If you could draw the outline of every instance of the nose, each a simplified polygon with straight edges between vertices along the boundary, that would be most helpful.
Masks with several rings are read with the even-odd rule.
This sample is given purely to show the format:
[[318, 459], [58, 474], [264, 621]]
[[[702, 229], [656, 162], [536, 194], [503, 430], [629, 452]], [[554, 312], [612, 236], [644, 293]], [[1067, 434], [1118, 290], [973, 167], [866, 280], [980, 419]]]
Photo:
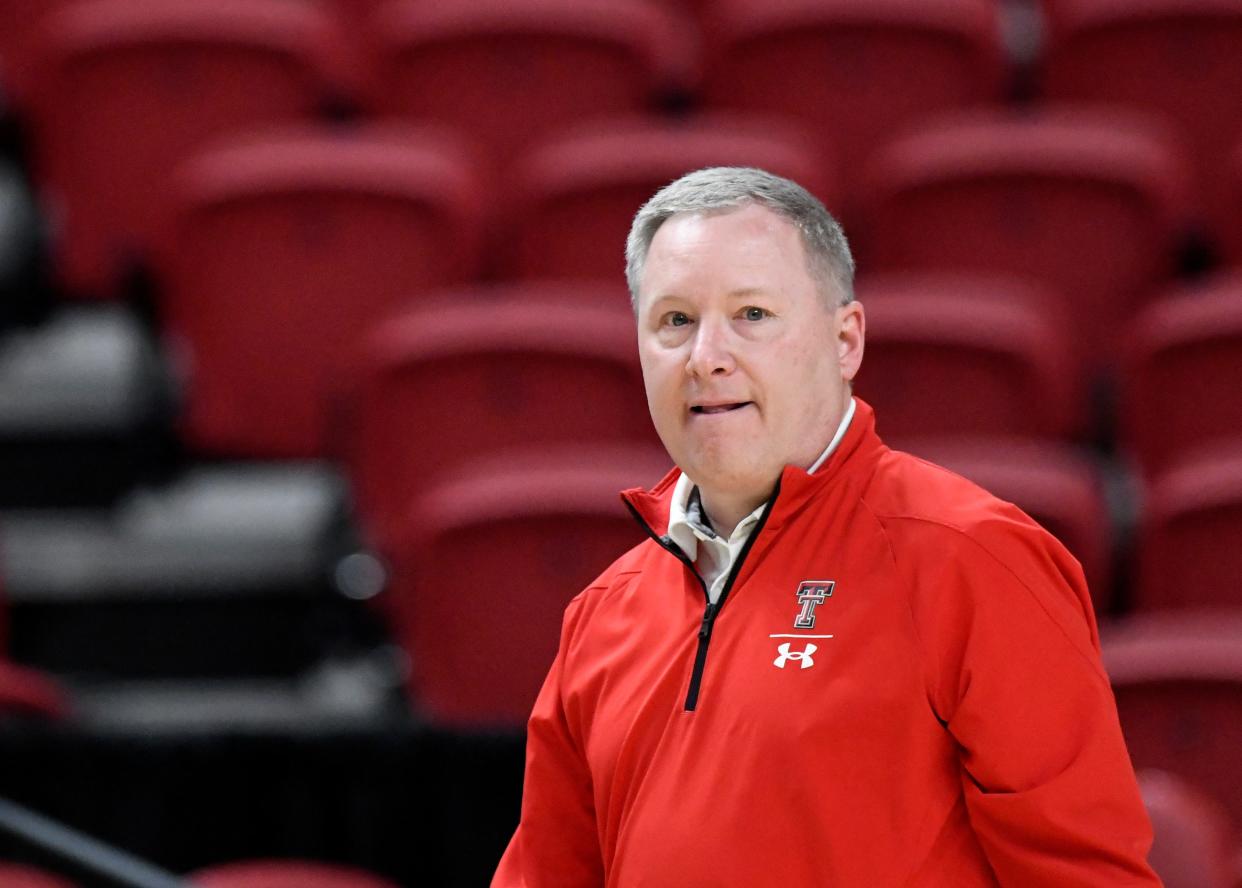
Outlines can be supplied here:
[[697, 326], [691, 345], [686, 368], [691, 375], [703, 378], [715, 375], [728, 375], [736, 366], [730, 338], [730, 332], [726, 326], [703, 319]]

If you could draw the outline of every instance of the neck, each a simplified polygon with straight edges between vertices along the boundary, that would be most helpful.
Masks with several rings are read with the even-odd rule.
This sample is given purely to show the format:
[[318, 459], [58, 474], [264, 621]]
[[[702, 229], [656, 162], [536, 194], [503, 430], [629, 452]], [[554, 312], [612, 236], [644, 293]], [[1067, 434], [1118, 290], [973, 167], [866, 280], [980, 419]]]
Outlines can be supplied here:
[[738, 524], [771, 496], [771, 490], [761, 495], [743, 495], [710, 490], [700, 486], [699, 493], [704, 513], [713, 530], [722, 537], [729, 538]]

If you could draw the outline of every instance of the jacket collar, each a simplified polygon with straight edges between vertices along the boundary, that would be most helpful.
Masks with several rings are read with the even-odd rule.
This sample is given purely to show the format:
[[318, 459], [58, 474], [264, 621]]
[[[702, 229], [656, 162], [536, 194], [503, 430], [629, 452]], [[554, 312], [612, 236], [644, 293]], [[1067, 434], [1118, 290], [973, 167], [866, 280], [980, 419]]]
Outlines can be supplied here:
[[[768, 521], [769, 530], [777, 527], [801, 510], [816, 496], [841, 483], [848, 477], [868, 475], [885, 447], [875, 431], [874, 410], [857, 396], [855, 414], [845, 435], [836, 449], [813, 475], [795, 466], [785, 466], [778, 483], [776, 500]], [[676, 466], [649, 490], [634, 487], [621, 492], [622, 499], [655, 537], [667, 536], [671, 502], [675, 486], [682, 472]]]

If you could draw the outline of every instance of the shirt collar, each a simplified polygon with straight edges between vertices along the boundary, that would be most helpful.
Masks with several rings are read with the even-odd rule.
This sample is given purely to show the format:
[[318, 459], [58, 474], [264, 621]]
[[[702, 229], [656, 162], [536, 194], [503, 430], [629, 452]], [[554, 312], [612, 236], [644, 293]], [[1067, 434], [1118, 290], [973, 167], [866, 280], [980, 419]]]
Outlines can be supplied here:
[[[699, 540], [714, 539], [718, 537], [704, 516], [698, 488], [683, 471], [677, 480], [670, 503], [668, 534], [676, 545], [692, 560], [696, 560]], [[823, 465], [839, 445], [849, 427], [855, 412], [855, 401], [852, 397], [833, 437], [824, 450], [807, 470], [807, 475], [812, 474]], [[749, 532], [750, 527], [758, 520], [766, 503], [761, 505], [738, 524], [733, 533], [735, 539], [740, 532]]]
[[807, 470], [807, 474], [814, 474], [837, 448], [847, 431], [855, 413], [855, 400], [851, 397], [841, 421], [833, 437], [825, 449]]

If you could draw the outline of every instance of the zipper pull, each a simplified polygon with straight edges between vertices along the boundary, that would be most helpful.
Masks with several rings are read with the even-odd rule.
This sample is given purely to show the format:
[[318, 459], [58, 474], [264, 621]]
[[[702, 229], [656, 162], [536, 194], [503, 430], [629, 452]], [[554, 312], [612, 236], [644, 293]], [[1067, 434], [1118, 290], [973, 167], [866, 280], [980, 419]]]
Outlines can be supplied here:
[[711, 634], [715, 618], [719, 609], [718, 603], [709, 603], [706, 608], [700, 629], [698, 635], [699, 639], [705, 640], [709, 638]]

